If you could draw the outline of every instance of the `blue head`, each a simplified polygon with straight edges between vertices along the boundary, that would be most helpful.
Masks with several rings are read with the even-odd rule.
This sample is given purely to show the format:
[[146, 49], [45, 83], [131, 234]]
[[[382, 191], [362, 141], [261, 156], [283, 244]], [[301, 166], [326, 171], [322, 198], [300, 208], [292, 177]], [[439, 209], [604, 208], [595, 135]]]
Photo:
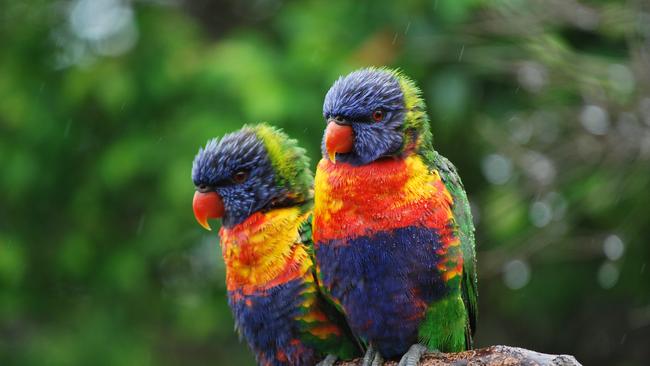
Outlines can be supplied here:
[[296, 145], [295, 141], [288, 138], [284, 133], [265, 124], [250, 127], [245, 127], [238, 131], [225, 135], [220, 139], [211, 139], [205, 147], [200, 149], [194, 160], [192, 171], [192, 179], [197, 190], [194, 201], [194, 210], [198, 220], [203, 226], [207, 226], [207, 218], [212, 217], [217, 218], [222, 217], [224, 227], [230, 227], [239, 224], [255, 212], [304, 203], [310, 198], [311, 186], [311, 173], [308, 168], [308, 160], [303, 150]]
[[424, 113], [424, 104], [419, 95], [419, 91], [411, 81], [396, 71], [380, 68], [363, 68], [338, 79], [330, 89], [324, 99], [323, 114], [329, 125], [323, 140], [322, 150], [324, 156], [329, 155], [331, 160], [346, 162], [355, 165], [364, 165], [384, 157], [392, 157], [401, 154], [412, 136], [410, 130], [416, 130], [410, 127], [425, 124], [428, 132], [428, 122]]

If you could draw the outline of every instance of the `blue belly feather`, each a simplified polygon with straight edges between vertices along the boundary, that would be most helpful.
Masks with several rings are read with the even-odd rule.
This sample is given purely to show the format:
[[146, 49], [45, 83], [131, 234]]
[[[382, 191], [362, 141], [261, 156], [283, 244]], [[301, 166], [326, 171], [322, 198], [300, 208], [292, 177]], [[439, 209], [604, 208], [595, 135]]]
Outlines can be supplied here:
[[[298, 366], [315, 364], [319, 358], [313, 348], [300, 344], [291, 343], [292, 339], [298, 339], [301, 333], [299, 323], [295, 320], [301, 313], [302, 294], [305, 285], [302, 279], [295, 279], [284, 284], [270, 288], [263, 294], [244, 295], [239, 291], [232, 291], [228, 293], [229, 303], [234, 315], [237, 328], [255, 354], [259, 364], [269, 364], [275, 366], [297, 365]], [[278, 351], [284, 352], [289, 361], [285, 362], [277, 358]]]
[[320, 267], [323, 285], [342, 306], [353, 332], [376, 347], [384, 357], [398, 357], [407, 351], [410, 345], [418, 341], [418, 328], [425, 315], [426, 306], [448, 294], [448, 290], [437, 267], [441, 258], [435, 252], [442, 247], [441, 239], [434, 229], [422, 227], [406, 227], [387, 232], [379, 232], [345, 241], [335, 240], [319, 244], [316, 249], [317, 262]]

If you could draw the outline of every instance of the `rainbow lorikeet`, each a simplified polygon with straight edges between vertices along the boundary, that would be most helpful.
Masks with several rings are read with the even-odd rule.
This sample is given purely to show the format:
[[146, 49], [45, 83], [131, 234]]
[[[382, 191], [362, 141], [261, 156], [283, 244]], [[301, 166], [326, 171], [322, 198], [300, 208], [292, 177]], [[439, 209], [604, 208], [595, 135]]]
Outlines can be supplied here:
[[416, 84], [399, 72], [382, 68], [365, 68], [337, 80], [325, 96], [323, 112], [327, 125], [322, 147], [324, 158], [319, 162], [316, 174], [313, 231], [317, 269], [323, 292], [333, 300], [345, 314], [353, 333], [369, 345], [364, 363], [380, 364], [382, 358], [402, 357], [400, 365], [415, 365], [426, 350], [457, 352], [471, 347], [477, 314], [477, 286], [474, 232], [469, 202], [455, 167], [434, 149], [425, 105]]
[[208, 218], [221, 218], [220, 242], [226, 267], [226, 281], [229, 303], [235, 318], [236, 328], [255, 355], [259, 365], [313, 365], [327, 355], [321, 365], [332, 364], [336, 358], [350, 358], [361, 352], [343, 317], [319, 292], [314, 269], [311, 241], [311, 214], [313, 190], [313, 181], [305, 151], [284, 133], [265, 124], [245, 127], [238, 131], [210, 141], [197, 153], [192, 170], [192, 178], [196, 188], [193, 204], [196, 220], [209, 230]]

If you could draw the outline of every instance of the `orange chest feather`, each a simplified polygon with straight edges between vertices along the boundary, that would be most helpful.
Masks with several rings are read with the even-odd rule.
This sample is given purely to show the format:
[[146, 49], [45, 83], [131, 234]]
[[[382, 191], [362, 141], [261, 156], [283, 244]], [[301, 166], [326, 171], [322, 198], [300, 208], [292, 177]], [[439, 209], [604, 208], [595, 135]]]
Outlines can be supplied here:
[[226, 267], [226, 283], [229, 291], [237, 289], [247, 293], [259, 292], [271, 287], [276, 286], [302, 276], [311, 268], [311, 261], [305, 247], [301, 242], [299, 232], [299, 227], [306, 218], [306, 214], [300, 212], [299, 208], [283, 208], [264, 213], [255, 213], [244, 222], [232, 228], [222, 228], [220, 232], [222, 253]]
[[330, 240], [351, 238], [408, 226], [422, 226], [444, 230], [448, 227], [452, 219], [452, 199], [437, 171], [431, 171], [418, 156], [413, 155], [403, 159], [384, 160], [358, 167], [343, 163], [334, 164], [327, 160], [321, 160], [317, 170], [315, 182], [314, 239], [317, 243]]

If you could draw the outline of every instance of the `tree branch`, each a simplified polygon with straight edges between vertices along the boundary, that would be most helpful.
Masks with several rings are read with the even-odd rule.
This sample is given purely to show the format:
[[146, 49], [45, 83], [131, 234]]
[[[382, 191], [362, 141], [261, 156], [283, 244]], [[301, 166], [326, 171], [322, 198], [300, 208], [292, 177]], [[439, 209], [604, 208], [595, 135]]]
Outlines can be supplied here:
[[[544, 354], [533, 351], [515, 347], [499, 345], [457, 353], [429, 353], [424, 355], [419, 366], [449, 366], [470, 365], [493, 366], [511, 365], [542, 366], [582, 366], [573, 356]], [[362, 364], [362, 358], [349, 361], [344, 361], [336, 363], [337, 366], [358, 366]], [[388, 366], [398, 365], [396, 361], [388, 361], [383, 365]]]

